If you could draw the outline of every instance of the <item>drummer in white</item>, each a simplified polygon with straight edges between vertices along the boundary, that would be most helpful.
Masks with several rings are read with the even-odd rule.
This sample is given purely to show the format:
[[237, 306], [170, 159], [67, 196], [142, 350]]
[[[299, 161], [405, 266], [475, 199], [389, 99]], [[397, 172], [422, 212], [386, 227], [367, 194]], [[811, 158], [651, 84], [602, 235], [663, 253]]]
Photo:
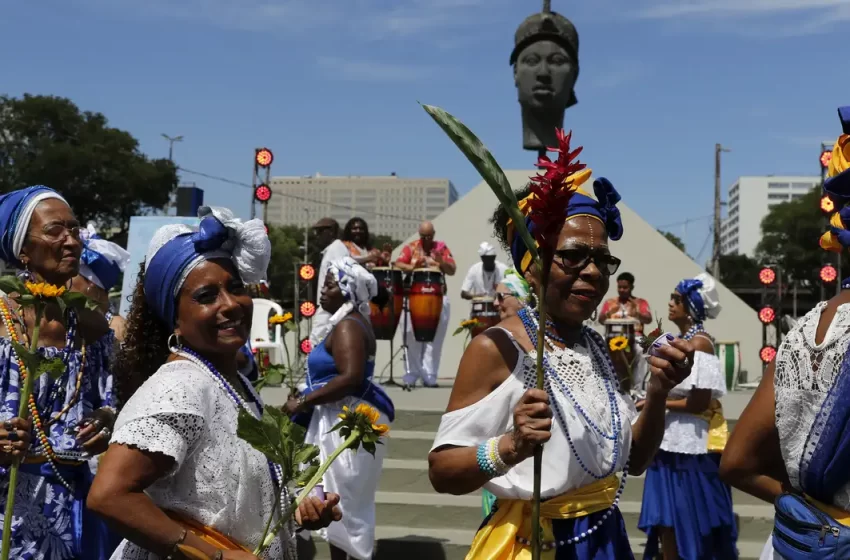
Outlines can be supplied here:
[[481, 261], [471, 266], [467, 273], [461, 288], [461, 298], [471, 300], [477, 297], [495, 297], [496, 288], [502, 280], [507, 266], [496, 260], [496, 250], [489, 242], [481, 242], [478, 251]]

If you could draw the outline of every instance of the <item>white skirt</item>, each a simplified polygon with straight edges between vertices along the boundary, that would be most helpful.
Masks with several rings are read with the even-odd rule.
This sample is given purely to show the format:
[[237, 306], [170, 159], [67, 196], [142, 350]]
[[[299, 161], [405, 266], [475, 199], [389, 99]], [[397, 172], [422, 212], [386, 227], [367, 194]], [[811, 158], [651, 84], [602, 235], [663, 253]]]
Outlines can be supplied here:
[[[323, 477], [324, 491], [340, 494], [340, 506], [343, 516], [341, 522], [335, 522], [318, 534], [331, 544], [343, 550], [351, 557], [357, 560], [371, 560], [374, 551], [375, 531], [375, 498], [388, 441], [384, 438], [385, 445], [378, 444], [374, 457], [361, 448], [356, 453], [350, 450], [342, 452]], [[306, 436], [306, 442], [319, 446], [322, 463], [343, 441], [338, 431], [328, 433], [339, 421], [338, 417], [344, 405], [352, 409], [362, 402], [352, 396], [334, 403], [316, 406]], [[382, 412], [378, 423], [389, 424], [389, 418]]]

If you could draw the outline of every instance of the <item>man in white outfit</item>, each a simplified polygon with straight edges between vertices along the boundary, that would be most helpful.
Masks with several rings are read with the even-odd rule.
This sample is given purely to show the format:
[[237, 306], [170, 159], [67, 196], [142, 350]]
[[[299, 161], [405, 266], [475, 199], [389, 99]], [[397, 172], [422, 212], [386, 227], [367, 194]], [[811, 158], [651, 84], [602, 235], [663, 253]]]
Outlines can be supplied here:
[[506, 265], [496, 260], [496, 251], [493, 245], [487, 242], [482, 242], [479, 247], [478, 252], [481, 261], [471, 266], [464, 280], [461, 290], [461, 298], [471, 300], [477, 297], [495, 297], [496, 288], [501, 282], [507, 269]]
[[[437, 381], [442, 345], [447, 329], [450, 316], [450, 305], [448, 296], [444, 294], [439, 324], [432, 342], [419, 342], [414, 338], [411, 319], [407, 318], [408, 370], [404, 378], [405, 389], [409, 390], [415, 386], [417, 380], [421, 378], [425, 387], [437, 387]], [[453, 276], [456, 271], [456, 264], [450, 251], [444, 242], [434, 241], [435, 229], [431, 221], [424, 221], [419, 228], [419, 239], [405, 246], [395, 263], [396, 267], [408, 273], [421, 268], [439, 268], [444, 275]]]

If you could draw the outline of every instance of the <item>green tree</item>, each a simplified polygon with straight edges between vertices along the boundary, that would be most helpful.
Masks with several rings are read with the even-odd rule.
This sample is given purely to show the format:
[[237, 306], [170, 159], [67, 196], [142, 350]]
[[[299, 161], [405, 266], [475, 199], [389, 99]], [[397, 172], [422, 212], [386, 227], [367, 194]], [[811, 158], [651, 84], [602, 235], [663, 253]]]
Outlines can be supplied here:
[[758, 279], [758, 274], [761, 268], [761, 264], [756, 260], [746, 255], [735, 255], [721, 255], [720, 260], [720, 279], [723, 284], [730, 288], [748, 288], [761, 286]]
[[0, 95], [0, 192], [8, 192], [28, 185], [43, 184], [54, 188], [66, 198], [81, 222], [95, 221], [106, 232], [111, 230], [116, 241], [125, 241], [131, 216], [150, 213], [167, 205], [177, 186], [176, 166], [166, 159], [149, 159], [139, 151], [138, 141], [128, 132], [108, 126], [107, 118], [99, 113], [83, 112], [68, 98], [25, 94], [21, 99]]
[[663, 231], [659, 229], [658, 232], [662, 235], [675, 246], [680, 249], [683, 253], [687, 253], [685, 245], [682, 239], [674, 234], [669, 232]]
[[[293, 311], [294, 305], [294, 291], [296, 282], [300, 282], [297, 278], [297, 266], [304, 262], [304, 229], [296, 226], [270, 226], [269, 235], [272, 247], [271, 259], [268, 271], [269, 289], [271, 298], [278, 301], [286, 310]], [[307, 295], [303, 285], [299, 285], [299, 300], [303, 301]]]
[[818, 244], [819, 237], [825, 230], [825, 220], [819, 208], [821, 192], [819, 186], [798, 199], [776, 205], [772, 207], [761, 223], [762, 238], [756, 249], [756, 258], [761, 262], [781, 265], [786, 282], [798, 282], [799, 287], [817, 286], [819, 282], [818, 274], [822, 261], [823, 253]]

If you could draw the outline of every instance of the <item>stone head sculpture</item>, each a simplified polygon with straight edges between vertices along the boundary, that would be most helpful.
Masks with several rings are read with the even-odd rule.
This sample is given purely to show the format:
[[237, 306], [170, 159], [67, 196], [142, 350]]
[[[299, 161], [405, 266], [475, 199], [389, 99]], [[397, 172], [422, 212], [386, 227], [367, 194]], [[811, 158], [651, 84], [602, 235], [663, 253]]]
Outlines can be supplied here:
[[510, 58], [522, 113], [524, 149], [539, 151], [548, 146], [556, 146], [555, 128], [563, 128], [564, 111], [577, 103], [574, 89], [579, 71], [578, 51], [579, 41], [576, 28], [566, 17], [549, 10], [546, 1], [543, 12], [528, 16], [515, 33], [515, 45]]

